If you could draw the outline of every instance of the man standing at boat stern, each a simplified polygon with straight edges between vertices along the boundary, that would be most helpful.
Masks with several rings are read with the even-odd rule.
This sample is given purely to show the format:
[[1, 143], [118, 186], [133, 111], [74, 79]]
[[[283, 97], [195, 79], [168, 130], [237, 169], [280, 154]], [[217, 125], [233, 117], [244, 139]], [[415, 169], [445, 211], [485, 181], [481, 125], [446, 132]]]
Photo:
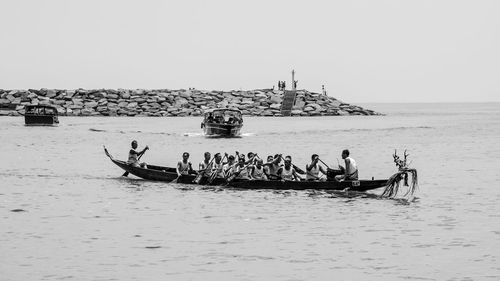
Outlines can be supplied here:
[[[345, 163], [345, 171], [344, 175], [339, 175], [334, 178], [338, 181], [349, 180], [358, 180], [358, 170], [357, 165], [355, 160], [349, 156], [350, 154], [349, 150], [347, 149], [346, 149], [342, 151], [342, 158], [344, 159]], [[343, 169], [343, 167], [339, 165], [339, 168]]]
[[140, 167], [147, 168], [146, 163], [139, 163], [139, 159], [149, 148], [147, 145], [142, 151], [138, 152], [136, 150], [138, 146], [138, 144], [136, 140], [133, 140], [131, 144], [131, 147], [133, 148], [130, 149], [127, 163], [135, 167]]

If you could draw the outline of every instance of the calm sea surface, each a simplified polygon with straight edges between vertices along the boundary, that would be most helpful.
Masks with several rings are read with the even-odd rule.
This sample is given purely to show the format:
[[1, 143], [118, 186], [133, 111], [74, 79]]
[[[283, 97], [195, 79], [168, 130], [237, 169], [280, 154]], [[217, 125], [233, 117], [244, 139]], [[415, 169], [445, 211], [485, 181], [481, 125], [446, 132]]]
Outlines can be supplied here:
[[[201, 118], [82, 118], [60, 117], [60, 127], [25, 127], [22, 117], [0, 117], [0, 141], [3, 155], [0, 164], [0, 280], [345, 280], [500, 280], [500, 103], [486, 104], [371, 104], [366, 107], [388, 114], [374, 117], [271, 118], [245, 118], [243, 137], [236, 139], [206, 139], [200, 133]], [[212, 189], [144, 181], [133, 177], [120, 178], [122, 171], [103, 154], [103, 144], [116, 158], [125, 159], [132, 139], [151, 148], [141, 159], [148, 163], [174, 166], [184, 151], [190, 151], [193, 164], [202, 161], [202, 152], [257, 152], [262, 156], [277, 153], [292, 155], [295, 163], [303, 167], [315, 152], [330, 165], [336, 165], [342, 149], [349, 148], [360, 169], [360, 178], [387, 178], [395, 172], [392, 156], [394, 149], [409, 151], [412, 164], [419, 172], [420, 187], [413, 201], [380, 198], [377, 194], [331, 193], [307, 191], [247, 191]]]

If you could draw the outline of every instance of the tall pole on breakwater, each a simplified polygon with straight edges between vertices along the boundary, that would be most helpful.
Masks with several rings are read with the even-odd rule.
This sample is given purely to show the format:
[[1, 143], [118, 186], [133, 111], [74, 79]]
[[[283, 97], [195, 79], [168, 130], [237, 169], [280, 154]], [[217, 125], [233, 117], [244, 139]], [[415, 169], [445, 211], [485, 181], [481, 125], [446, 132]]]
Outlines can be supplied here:
[[296, 89], [296, 83], [294, 78], [295, 72], [296, 71], [292, 70], [292, 85], [291, 83], [292, 87], [292, 90], [295, 91]]

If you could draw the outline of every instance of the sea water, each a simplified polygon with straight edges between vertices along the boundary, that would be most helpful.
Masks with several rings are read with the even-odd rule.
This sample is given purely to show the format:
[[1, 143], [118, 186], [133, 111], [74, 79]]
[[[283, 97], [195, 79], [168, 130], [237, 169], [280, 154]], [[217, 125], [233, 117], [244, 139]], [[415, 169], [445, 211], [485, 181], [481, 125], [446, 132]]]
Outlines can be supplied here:
[[[387, 114], [383, 116], [362, 116], [283, 118], [246, 117], [240, 139], [205, 138], [201, 133], [201, 117], [167, 118], [60, 117], [59, 127], [26, 127], [21, 117], [0, 117], [0, 141], [2, 148], [0, 166], [0, 280], [402, 280], [500, 280], [500, 103], [486, 104], [372, 104], [364, 106]], [[108, 160], [103, 151], [104, 144], [115, 158], [125, 159], [133, 139], [138, 141], [140, 149], [147, 144], [150, 148], [140, 161], [163, 166], [175, 166], [184, 151], [191, 152], [191, 160], [196, 168], [205, 151], [236, 153], [257, 152], [261, 158], [278, 153], [292, 156], [295, 164], [303, 168], [314, 152], [332, 168], [342, 162], [341, 151], [347, 147], [358, 164], [361, 179], [385, 179], [396, 171], [392, 156], [396, 148], [399, 155], [406, 149], [412, 166], [418, 170], [419, 188], [412, 200], [382, 198], [379, 191], [362, 194], [347, 192], [233, 190], [145, 181], [134, 177], [120, 177], [123, 171]]]

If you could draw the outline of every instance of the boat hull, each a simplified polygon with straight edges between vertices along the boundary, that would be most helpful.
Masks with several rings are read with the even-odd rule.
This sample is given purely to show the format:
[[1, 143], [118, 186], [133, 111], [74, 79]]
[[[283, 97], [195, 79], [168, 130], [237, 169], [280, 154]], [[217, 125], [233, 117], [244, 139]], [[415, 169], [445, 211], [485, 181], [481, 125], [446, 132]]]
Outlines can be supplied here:
[[205, 123], [203, 127], [204, 133], [207, 136], [215, 136], [234, 137], [239, 136], [242, 126], [242, 124], [227, 124], [209, 123]]
[[146, 180], [168, 182], [173, 182], [185, 184], [211, 185], [222, 186], [229, 188], [252, 190], [266, 189], [279, 190], [343, 190], [349, 187], [349, 190], [362, 192], [365, 191], [385, 187], [388, 180], [369, 180], [347, 181], [338, 182], [336, 181], [290, 181], [270, 180], [266, 181], [260, 180], [242, 180], [236, 179], [228, 183], [224, 178], [216, 178], [211, 181], [206, 177], [202, 177], [196, 184], [195, 180], [197, 175], [186, 175], [178, 176], [175, 168], [151, 165], [148, 165], [147, 168], [143, 168], [130, 165], [127, 162], [115, 159], [105, 150], [106, 153], [112, 162], [127, 172], [133, 175]]
[[143, 168], [130, 165], [126, 162], [119, 160], [111, 159], [112, 162], [121, 168], [125, 171], [135, 176], [148, 180], [157, 181], [170, 182], [177, 178], [177, 174], [175, 168], [165, 167], [160, 166], [148, 165], [147, 168]]
[[54, 126], [58, 125], [59, 121], [57, 116], [47, 115], [39, 115], [35, 116], [25, 116], [25, 125], [31, 126], [35, 126], [39, 125], [44, 126]]
[[380, 188], [385, 186], [388, 180], [370, 180], [348, 181], [336, 182], [338, 181], [275, 181], [277, 180], [267, 181], [258, 180], [250, 181], [240, 181], [236, 180], [228, 184], [228, 185], [234, 188], [241, 189], [262, 189], [285, 190], [343, 190], [347, 188], [353, 191], [365, 191]]
[[24, 109], [25, 124], [29, 126], [35, 126], [39, 125], [44, 126], [54, 126], [59, 123], [57, 110], [55, 107], [48, 105], [26, 105]]

